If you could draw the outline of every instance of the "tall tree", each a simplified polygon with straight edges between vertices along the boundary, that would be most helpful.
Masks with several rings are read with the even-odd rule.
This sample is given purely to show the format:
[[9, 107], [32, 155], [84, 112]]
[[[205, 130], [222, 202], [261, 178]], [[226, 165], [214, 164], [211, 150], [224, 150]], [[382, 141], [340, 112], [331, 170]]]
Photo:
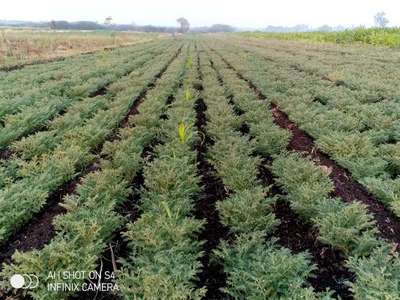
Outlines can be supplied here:
[[178, 31], [182, 33], [186, 33], [188, 32], [190, 28], [190, 24], [188, 20], [186, 18], [182, 17], [180, 18], [178, 18], [177, 21], [180, 25], [180, 30]]
[[378, 12], [374, 17], [375, 24], [379, 27], [384, 28], [385, 28], [389, 22], [389, 21], [386, 17], [386, 13], [384, 12]]
[[111, 16], [110, 16], [106, 18], [104, 22], [105, 25], [111, 25], [112, 24], [112, 20], [113, 20]]

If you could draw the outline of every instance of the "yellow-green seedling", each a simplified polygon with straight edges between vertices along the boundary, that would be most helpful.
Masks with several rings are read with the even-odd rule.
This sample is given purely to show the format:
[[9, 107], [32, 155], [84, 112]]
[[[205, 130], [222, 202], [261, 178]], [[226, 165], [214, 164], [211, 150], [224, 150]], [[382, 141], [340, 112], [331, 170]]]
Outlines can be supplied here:
[[178, 133], [180, 140], [182, 143], [186, 143], [188, 139], [187, 129], [185, 124], [183, 123], [185, 122], [180, 122], [178, 126]]
[[168, 217], [169, 218], [171, 219], [172, 218], [172, 214], [170, 209], [166, 201], [162, 201], [162, 203], [161, 201], [162, 205], [166, 212]]
[[186, 63], [187, 68], [192, 68], [193, 64], [193, 60], [192, 57], [188, 57]]
[[185, 100], [188, 101], [192, 100], [193, 99], [193, 95], [190, 89], [188, 88], [186, 88], [185, 91]]

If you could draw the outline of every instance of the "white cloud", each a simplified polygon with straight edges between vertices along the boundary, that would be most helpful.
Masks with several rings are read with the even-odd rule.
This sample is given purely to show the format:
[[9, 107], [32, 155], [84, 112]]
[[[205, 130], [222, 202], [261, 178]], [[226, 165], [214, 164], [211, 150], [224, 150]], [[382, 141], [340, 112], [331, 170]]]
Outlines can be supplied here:
[[400, 2], [396, 0], [305, 0], [301, 1], [291, 0], [268, 1], [244, 0], [240, 1], [218, 0], [204, 0], [200, 1], [188, 0], [184, 1], [172, 0], [150, 0], [140, 1], [134, 0], [130, 1], [116, 0], [70, 0], [66, 1], [44, 0], [2, 0], [0, 19], [37, 20], [47, 21], [52, 19], [73, 21], [80, 20], [92, 20], [101, 22], [109, 15], [118, 23], [130, 23], [134, 21], [138, 24], [175, 25], [177, 17], [184, 16], [195, 26], [208, 25], [216, 23], [225, 23], [244, 27], [264, 27], [268, 25], [284, 25], [307, 24], [318, 26], [325, 24], [334, 25], [372, 25], [374, 13], [385, 10], [392, 25], [400, 25]]

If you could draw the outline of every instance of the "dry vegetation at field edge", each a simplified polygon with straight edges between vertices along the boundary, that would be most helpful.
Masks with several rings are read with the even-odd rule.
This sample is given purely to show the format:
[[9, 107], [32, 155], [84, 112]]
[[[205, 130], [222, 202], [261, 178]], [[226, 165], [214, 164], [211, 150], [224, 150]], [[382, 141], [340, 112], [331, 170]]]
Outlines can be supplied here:
[[151, 40], [157, 38], [159, 34], [132, 33], [124, 32], [106, 32], [84, 31], [54, 31], [25, 29], [21, 30], [9, 29], [0, 29], [0, 66], [7, 66], [28, 63], [39, 60], [45, 60], [98, 50], [105, 48], [134, 44]]

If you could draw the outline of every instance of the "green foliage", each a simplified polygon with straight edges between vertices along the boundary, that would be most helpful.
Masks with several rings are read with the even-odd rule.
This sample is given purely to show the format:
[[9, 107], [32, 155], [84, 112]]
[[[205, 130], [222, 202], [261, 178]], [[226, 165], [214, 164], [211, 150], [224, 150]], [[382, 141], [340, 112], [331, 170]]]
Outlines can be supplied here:
[[318, 214], [318, 203], [328, 196], [328, 195], [334, 188], [333, 184], [328, 177], [327, 171], [315, 165], [311, 161], [302, 157], [298, 154], [294, 153], [284, 154], [276, 158], [273, 162], [271, 169], [275, 176], [277, 177], [276, 180], [288, 194], [291, 206], [296, 212], [308, 219], [314, 217]]
[[264, 155], [273, 155], [278, 154], [286, 148], [290, 141], [291, 135], [288, 131], [280, 128], [271, 124], [255, 121], [254, 124], [251, 124], [250, 131], [251, 135], [255, 137], [256, 141], [256, 150]]
[[[354, 178], [361, 182], [369, 182], [368, 188], [391, 209], [398, 214], [399, 208], [395, 179], [399, 174], [396, 143], [399, 142], [399, 98], [396, 78], [398, 72], [391, 63], [395, 56], [395, 51], [382, 49], [379, 54], [371, 47], [340, 47], [329, 45], [320, 46], [294, 42], [290, 43], [273, 40], [266, 42], [254, 39], [246, 40], [231, 36], [224, 45], [214, 41], [213, 46], [244, 78], [249, 80], [272, 102], [288, 115], [290, 119], [314, 138], [321, 149], [340, 164], [349, 170]], [[240, 94], [233, 101], [243, 110], [248, 110], [249, 104], [240, 107], [241, 102], [248, 103], [249, 92], [241, 92], [242, 86], [236, 83], [227, 91], [234, 96]], [[224, 81], [229, 85], [232, 81], [230, 72], [223, 71]], [[241, 41], [241, 47], [233, 45], [235, 41]], [[363, 63], [367, 56], [370, 60], [369, 64]], [[249, 119], [256, 119], [253, 113]], [[276, 51], [284, 47], [286, 51]], [[213, 59], [219, 56], [214, 54]]]
[[354, 294], [354, 298], [357, 300], [371, 300], [375, 299], [382, 300], [394, 300], [399, 298], [400, 292], [400, 260], [398, 252], [393, 249], [394, 245], [386, 245], [375, 249], [368, 257], [350, 257], [347, 264], [351, 270], [357, 274], [356, 282], [349, 282], [348, 284]]
[[[130, 183], [141, 168], [145, 159], [141, 155], [143, 150], [156, 137], [156, 130], [152, 126], [159, 127], [160, 116], [171, 89], [165, 89], [168, 93], [162, 98], [160, 91], [167, 86], [176, 86], [175, 78], [182, 74], [180, 70], [185, 61], [181, 56], [166, 73], [166, 78], [160, 79], [160, 85], [148, 93], [148, 97], [159, 95], [160, 97], [148, 98], [156, 100], [162, 105], [155, 105], [150, 101], [144, 101], [142, 105], [147, 115], [147, 121], [136, 127], [123, 129], [120, 132], [121, 139], [107, 144], [103, 152], [105, 160], [101, 161], [101, 170], [90, 173], [79, 184], [74, 195], [65, 196], [62, 206], [67, 209], [67, 213], [59, 215], [55, 220], [56, 235], [43, 249], [22, 253], [15, 254], [13, 258], [13, 264], [6, 265], [1, 274], [1, 278], [8, 282], [9, 275], [17, 272], [38, 274], [41, 285], [30, 294], [36, 299], [63, 299], [71, 293], [57, 293], [49, 292], [46, 285], [51, 279], [46, 278], [49, 271], [60, 272], [67, 270], [74, 270], [91, 271], [95, 270], [100, 258], [112, 235], [126, 221], [116, 212], [118, 207], [126, 200], [131, 192]], [[45, 201], [46, 194], [41, 188], [54, 189], [48, 185], [58, 186], [67, 171], [75, 175], [76, 164], [80, 168], [86, 165], [87, 161], [80, 156], [83, 150], [76, 146], [65, 150], [59, 149], [48, 157], [35, 158], [30, 162], [23, 163], [19, 171], [24, 178], [17, 183], [26, 182], [31, 185], [29, 189], [23, 186], [19, 197], [26, 195], [30, 197], [29, 205], [23, 203], [27, 209], [36, 208], [34, 201]], [[38, 191], [32, 190], [32, 181], [41, 179], [46, 182], [34, 185]], [[132, 104], [131, 96], [120, 98], [128, 105]], [[23, 218], [29, 218], [31, 211], [25, 212]], [[86, 279], [82, 278], [71, 282], [81, 283]], [[151, 73], [156, 72], [163, 65], [158, 65]], [[110, 110], [110, 114], [115, 114], [116, 110]], [[105, 119], [104, 123], [110, 123], [110, 119]], [[60, 162], [53, 159], [59, 156]], [[20, 203], [10, 201], [14, 205]], [[116, 117], [121, 118], [120, 112]], [[6, 173], [13, 173], [11, 169]], [[122, 106], [125, 112], [127, 108]], [[65, 160], [67, 156], [71, 160]]]
[[257, 168], [261, 162], [261, 158], [251, 156], [253, 151], [251, 142], [245, 138], [238, 135], [233, 135], [217, 141], [209, 151], [209, 155], [218, 174], [222, 179], [225, 186], [231, 190], [236, 191], [240, 191], [250, 189], [258, 184], [257, 179], [258, 170]]
[[206, 292], [205, 288], [198, 288], [191, 282], [199, 271], [200, 266], [198, 249], [182, 249], [178, 250], [173, 248], [159, 251], [150, 256], [137, 256], [133, 265], [126, 269], [123, 269], [119, 279], [119, 283], [124, 299], [172, 299], [176, 300], [193, 299], [203, 299]]
[[344, 204], [340, 199], [329, 199], [329, 192], [333, 190], [333, 185], [325, 171], [311, 162], [311, 161], [296, 154], [288, 154], [279, 157], [273, 162], [272, 169], [273, 173], [278, 176], [277, 180], [288, 194], [287, 196], [292, 208], [307, 220], [315, 224], [319, 231], [319, 239], [323, 242], [343, 251], [347, 255], [366, 255], [375, 247], [380, 244], [376, 237], [377, 230], [372, 216], [368, 214], [366, 207], [356, 202], [349, 204]]
[[79, 165], [88, 161], [91, 156], [87, 153], [78, 147], [71, 147], [64, 150], [59, 150], [52, 155], [44, 157], [40, 160], [30, 162], [22, 167], [21, 174], [26, 178], [8, 186], [4, 190], [0, 191], [0, 208], [2, 212], [0, 219], [0, 241], [4, 241], [13, 232], [32, 217], [32, 215], [40, 210], [46, 202], [49, 193], [53, 191], [64, 182], [72, 179], [75, 175], [76, 169]]
[[[214, 71], [207, 67], [203, 72], [205, 101], [207, 108], [207, 132], [213, 137], [214, 143], [209, 151], [208, 156], [218, 175], [227, 189], [231, 192], [230, 196], [217, 203], [217, 207], [222, 223], [230, 229], [235, 235], [236, 240], [233, 245], [223, 241], [218, 249], [214, 251], [214, 261], [223, 265], [224, 270], [228, 277], [227, 285], [224, 289], [227, 294], [234, 299], [316, 299], [320, 296], [330, 300], [330, 293], [319, 295], [315, 294], [312, 288], [307, 288], [305, 283], [313, 268], [308, 262], [308, 254], [292, 255], [288, 249], [275, 247], [272, 243], [264, 244], [265, 235], [270, 234], [279, 223], [271, 210], [276, 198], [266, 198], [267, 192], [261, 185], [258, 179], [258, 168], [262, 160], [254, 154], [257, 146], [262, 144], [258, 142], [271, 137], [270, 131], [253, 130], [256, 141], [250, 140], [246, 137], [239, 134], [233, 107], [229, 103], [224, 94], [223, 88], [217, 85], [218, 79]], [[241, 118], [250, 124], [250, 132], [258, 123], [263, 124], [265, 130], [270, 126], [274, 130], [270, 115], [263, 113], [258, 102], [250, 97], [243, 97], [238, 93], [238, 100], [245, 117]], [[279, 151], [281, 147], [286, 147], [284, 137], [283, 142], [276, 147], [265, 147], [265, 152]], [[264, 146], [271, 141], [266, 139]]]
[[397, 144], [383, 144], [379, 149], [382, 156], [388, 163], [387, 169], [386, 169], [389, 174], [393, 177], [395, 177], [400, 174], [400, 143], [395, 143]]
[[240, 35], [264, 39], [270, 39], [268, 38], [287, 40], [303, 40], [315, 42], [326, 42], [342, 44], [351, 44], [356, 43], [369, 44], [377, 46], [384, 46], [396, 48], [400, 46], [400, 28], [365, 28], [361, 27], [354, 29], [349, 29], [337, 32], [312, 32], [290, 33], [270, 33], [252, 32], [240, 33]]
[[185, 99], [186, 101], [190, 101], [193, 100], [193, 96], [191, 92], [191, 89], [185, 89]]
[[354, 134], [350, 135], [346, 134], [333, 133], [330, 135], [321, 136], [317, 142], [318, 146], [327, 153], [333, 153], [333, 158], [345, 167], [350, 169], [354, 177], [358, 179], [369, 176], [378, 176], [385, 172], [386, 163], [383, 159], [375, 157], [377, 150], [367, 136], [362, 136], [358, 134]]
[[[269, 104], [267, 100], [259, 100], [256, 94], [251, 89], [246, 82], [239, 78], [233, 70], [225, 70], [218, 72], [221, 74], [224, 80], [226, 94], [231, 97], [234, 104], [237, 108], [244, 112], [243, 120], [250, 128], [250, 135], [255, 138], [256, 150], [260, 153], [267, 156], [271, 155], [278, 154], [286, 148], [289, 142], [291, 135], [287, 130], [281, 128], [274, 124], [271, 112], [269, 110]], [[217, 64], [224, 64], [218, 56], [214, 55], [213, 58]]]
[[[76, 174], [95, 159], [90, 152], [103, 143], [110, 134], [119, 126], [135, 100], [132, 96], [139, 97], [142, 91], [146, 89], [146, 85], [150, 84], [167, 63], [169, 58], [174, 55], [172, 51], [164, 54], [163, 60], [153, 65], [142, 74], [140, 80], [144, 81], [144, 85], [130, 87], [129, 77], [124, 79], [126, 83], [126, 89], [117, 94], [106, 110], [99, 110], [93, 118], [85, 121], [81, 127], [77, 126], [65, 132], [60, 132], [61, 138], [55, 149], [46, 149], [46, 153], [41, 156], [33, 157], [32, 161], [22, 162], [17, 173], [22, 179], [10, 185], [4, 190], [0, 192], [0, 206], [3, 212], [0, 218], [0, 241], [4, 240], [14, 231], [26, 222], [37, 212], [41, 209], [46, 202], [49, 195], [64, 183], [73, 178]], [[38, 148], [34, 150], [41, 152]], [[34, 190], [30, 191], [33, 185]], [[131, 162], [137, 163], [137, 160]]]
[[[11, 142], [47, 125], [48, 121], [56, 116], [60, 112], [76, 105], [80, 105], [81, 98], [93, 95], [97, 91], [108, 86], [111, 83], [145, 64], [147, 62], [161, 53], [163, 48], [156, 49], [146, 53], [143, 49], [138, 56], [131, 60], [115, 54], [102, 63], [98, 61], [92, 66], [87, 66], [85, 73], [78, 75], [74, 74], [75, 68], [71, 67], [71, 73], [68, 73], [68, 68], [66, 68], [66, 74], [63, 75], [65, 80], [58, 84], [43, 87], [44, 92], [40, 91], [28, 97], [23, 97], [17, 100], [13, 99], [6, 99], [11, 101], [12, 110], [8, 104], [8, 111], [4, 112], [4, 116], [0, 116], [3, 120], [3, 125], [0, 129], [0, 149], [6, 148]], [[24, 108], [22, 112], [20, 108]], [[84, 118], [84, 114], [80, 117]]]
[[179, 138], [182, 143], [187, 143], [188, 139], [189, 139], [185, 123], [184, 122], [180, 122], [178, 125], [178, 134]]
[[323, 211], [318, 214], [322, 217], [317, 217], [313, 219], [313, 223], [315, 223], [319, 231], [319, 238], [322, 242], [341, 250], [345, 255], [360, 256], [367, 256], [375, 247], [379, 245], [379, 241], [375, 238], [378, 231], [375, 226], [375, 222], [372, 215], [369, 215], [365, 206], [357, 202], [346, 205], [342, 203], [340, 199], [328, 199], [334, 203], [323, 205]]
[[[123, 181], [119, 173], [113, 170], [91, 173], [77, 189], [77, 195], [67, 197], [63, 206], [68, 209], [68, 213], [60, 215], [55, 219], [55, 226], [58, 232], [57, 236], [47, 245], [43, 249], [22, 253], [17, 252], [13, 257], [13, 264], [6, 265], [1, 274], [2, 278], [9, 278], [12, 274], [19, 273], [36, 274], [39, 278], [40, 286], [30, 293], [35, 299], [63, 299], [66, 294], [49, 292], [47, 288], [47, 283], [53, 283], [57, 281], [48, 277], [49, 272], [62, 272], [66, 270], [76, 270], [89, 272], [94, 270], [97, 264], [98, 255], [103, 251], [108, 244], [104, 242], [109, 239], [114, 230], [122, 225], [122, 218], [114, 210], [116, 205], [128, 196], [129, 190], [127, 182]], [[66, 283], [83, 283], [84, 278], [67, 280]]]
[[[162, 131], [164, 144], [157, 146], [154, 152], [155, 159], [147, 163], [144, 169], [145, 185], [141, 192], [141, 203], [140, 207], [143, 213], [135, 223], [129, 224], [127, 230], [124, 234], [132, 254], [129, 258], [123, 262], [124, 268], [119, 276], [118, 283], [125, 299], [200, 299], [205, 296], [206, 288], [197, 288], [195, 282], [196, 277], [201, 267], [200, 259], [203, 254], [201, 250], [202, 242], [197, 241], [197, 237], [203, 226], [203, 222], [190, 217], [194, 204], [194, 198], [200, 190], [200, 181], [197, 176], [196, 153], [190, 146], [198, 137], [193, 129], [194, 119], [194, 103], [186, 100], [184, 91], [180, 90], [173, 105], [168, 109], [168, 119], [163, 122]], [[177, 119], [181, 122], [176, 137], [176, 129]], [[188, 83], [193, 82], [189, 76]]]
[[276, 199], [274, 198], [266, 198], [267, 194], [266, 190], [265, 190], [259, 186], [251, 189], [240, 191], [217, 203], [217, 208], [221, 218], [221, 222], [231, 230], [236, 233], [250, 233], [256, 231], [262, 231], [270, 234], [279, 223], [279, 222], [271, 211], [271, 205], [273, 205]]
[[178, 149], [174, 143], [170, 143], [162, 146], [155, 150], [164, 158], [155, 160], [148, 165], [144, 171], [146, 189], [142, 193], [147, 200], [142, 203], [142, 208], [146, 210], [154, 210], [158, 213], [165, 214], [165, 207], [159, 204], [163, 202], [167, 203], [169, 208], [173, 214], [188, 214], [193, 207], [191, 201], [184, 200], [196, 195], [200, 191], [199, 184], [199, 179], [196, 175], [195, 157], [193, 152], [188, 147], [180, 146], [180, 144]]
[[392, 179], [386, 179], [370, 177], [366, 177], [362, 181], [368, 188], [372, 192], [379, 197], [379, 199], [388, 205], [393, 211], [397, 216], [400, 216], [400, 178]]
[[190, 69], [191, 68], [193, 67], [193, 58], [190, 56], [189, 56], [186, 61], [186, 67]]
[[12, 182], [12, 177], [11, 179], [7, 172], [6, 168], [0, 165], [0, 189], [2, 189], [8, 185]]
[[215, 259], [223, 262], [225, 271], [227, 274], [227, 285], [223, 290], [234, 299], [318, 299], [311, 288], [304, 287], [307, 278], [315, 268], [309, 261], [309, 255], [304, 253], [293, 255], [287, 248], [279, 248], [270, 242], [265, 245], [263, 233], [257, 231], [252, 233], [239, 235], [233, 247], [224, 242], [218, 249], [214, 251]]
[[[369, 189], [380, 196], [394, 211], [399, 211], [397, 175], [398, 176], [397, 164], [398, 120], [399, 116], [397, 83], [394, 79], [397, 73], [387, 62], [392, 60], [393, 53], [389, 51], [380, 53], [379, 57], [372, 51], [363, 49], [326, 47], [322, 50], [313, 46], [305, 50], [304, 44], [296, 43], [282, 43], [274, 41], [263, 43], [253, 40], [243, 42], [240, 47], [234, 46], [231, 39], [226, 39], [224, 44], [215, 41], [212, 45], [240, 74], [289, 115], [289, 118], [314, 137], [322, 149], [341, 164], [350, 170], [355, 178], [367, 184]], [[277, 156], [271, 169], [286, 193], [291, 206], [306, 221], [312, 223], [317, 227], [321, 241], [341, 250], [347, 255], [366, 258], [383, 243], [377, 236], [377, 229], [372, 217], [364, 206], [358, 203], [345, 204], [339, 199], [330, 198], [330, 194], [333, 190], [333, 185], [329, 178], [331, 169], [314, 165], [311, 161], [300, 156], [291, 154]], [[235, 81], [232, 72], [225, 70], [221, 72], [225, 84], [229, 86], [226, 92], [235, 108], [241, 113], [252, 134], [252, 127], [261, 119], [266, 124], [271, 121], [271, 116], [255, 113], [253, 106], [257, 106], [249, 91]], [[221, 66], [217, 55], [213, 55], [214, 66]], [[365, 276], [364, 270], [358, 270], [355, 274], [356, 278]], [[371, 65], [362, 64], [365, 57], [371, 57]], [[322, 55], [324, 61], [313, 59]], [[366, 299], [381, 299], [377, 295]], [[219, 136], [230, 135], [228, 130]], [[286, 46], [285, 52], [276, 50]], [[345, 65], [342, 56], [347, 56]], [[390, 276], [381, 280], [392, 280]], [[389, 295], [388, 299], [397, 299]], [[391, 282], [383, 285], [392, 286]], [[244, 275], [240, 273], [238, 280]], [[388, 74], [383, 79], [382, 74]], [[236, 298], [246, 298], [241, 295]], [[335, 54], [340, 52], [341, 56]]]

